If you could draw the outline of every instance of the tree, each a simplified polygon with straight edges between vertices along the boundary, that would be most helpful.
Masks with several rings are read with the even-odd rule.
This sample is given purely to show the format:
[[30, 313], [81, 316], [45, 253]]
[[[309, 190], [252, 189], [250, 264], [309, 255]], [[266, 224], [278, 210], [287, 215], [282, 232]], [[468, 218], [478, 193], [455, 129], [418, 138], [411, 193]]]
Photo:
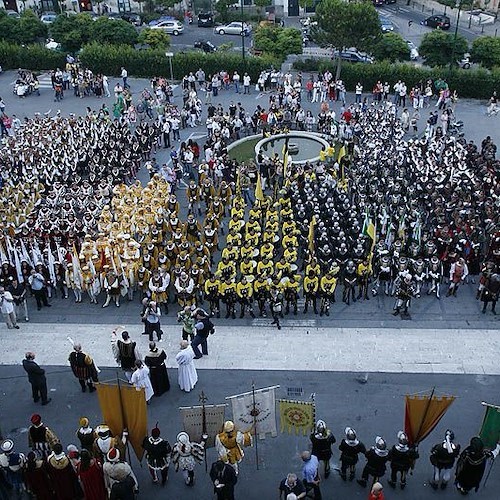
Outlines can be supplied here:
[[429, 66], [444, 66], [450, 63], [450, 59], [453, 52], [455, 61], [462, 59], [465, 53], [468, 49], [468, 42], [463, 36], [458, 35], [455, 42], [454, 35], [446, 33], [440, 30], [435, 31], [425, 34], [420, 45], [419, 52]]
[[496, 66], [500, 67], [500, 38], [488, 36], [479, 37], [474, 40], [472, 45], [471, 54], [472, 61], [477, 62], [490, 69]]
[[90, 41], [90, 36], [93, 23], [94, 22], [90, 16], [84, 13], [72, 16], [58, 16], [54, 22], [50, 27], [50, 35], [56, 42], [60, 43], [64, 51], [75, 52], [82, 48], [87, 43]]
[[345, 2], [341, 0], [323, 0], [317, 6], [315, 18], [318, 22], [318, 26], [311, 29], [312, 38], [322, 46], [330, 46], [340, 49], [355, 47], [361, 51], [370, 51], [373, 46], [380, 38], [382, 33], [378, 14], [371, 2]]
[[265, 13], [265, 7], [267, 7], [271, 5], [271, 0], [254, 0], [254, 4], [261, 9], [261, 17], [264, 17]]
[[254, 42], [255, 48], [283, 60], [290, 54], [298, 54], [302, 53], [302, 36], [300, 31], [294, 28], [286, 28], [276, 25], [266, 25], [258, 27], [255, 33]]
[[164, 49], [169, 47], [171, 42], [171, 38], [168, 34], [161, 30], [148, 28], [144, 28], [140, 33], [138, 39], [138, 43], [148, 44], [151, 48], [158, 49]]
[[0, 10], [0, 39], [8, 42], [17, 41], [17, 32], [18, 20], [14, 18], [7, 15], [5, 11]]
[[131, 24], [125, 21], [119, 20], [112, 20], [106, 17], [102, 17], [96, 20], [98, 21], [93, 21], [90, 28], [91, 39], [99, 43], [106, 44], [119, 44], [132, 45], [136, 43], [138, 37], [137, 32]]
[[214, 9], [215, 7], [215, 11], [219, 14], [219, 17], [222, 22], [226, 22], [226, 21], [228, 17], [229, 8], [230, 6], [235, 4], [239, 0], [218, 0], [215, 4]]
[[378, 42], [374, 45], [373, 54], [377, 60], [387, 60], [394, 62], [404, 60], [409, 60], [410, 52], [408, 45], [400, 34], [392, 32], [389, 32], [384, 34]]
[[31, 43], [47, 37], [48, 30], [46, 25], [40, 21], [40, 20], [32, 10], [28, 9], [23, 12], [17, 23], [16, 34], [15, 38], [20, 43]]

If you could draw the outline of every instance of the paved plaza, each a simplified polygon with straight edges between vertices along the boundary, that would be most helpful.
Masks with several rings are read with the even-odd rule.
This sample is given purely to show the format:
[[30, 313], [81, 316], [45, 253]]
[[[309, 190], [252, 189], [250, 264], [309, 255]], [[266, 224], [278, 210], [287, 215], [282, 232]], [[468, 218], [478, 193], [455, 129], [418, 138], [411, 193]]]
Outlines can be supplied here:
[[[428, 458], [430, 447], [441, 440], [446, 428], [452, 428], [463, 447], [479, 429], [483, 414], [482, 401], [500, 404], [500, 342], [499, 315], [481, 314], [479, 302], [475, 298], [477, 284], [472, 282], [461, 287], [457, 297], [441, 298], [423, 296], [411, 304], [411, 321], [391, 316], [394, 298], [381, 295], [348, 306], [340, 301], [340, 292], [328, 318], [310, 314], [287, 315], [280, 331], [272, 327], [270, 318], [215, 320], [216, 332], [209, 340], [209, 356], [198, 360], [199, 383], [190, 394], [181, 393], [176, 383], [178, 370], [173, 369], [181, 330], [175, 316], [178, 307], [171, 304], [169, 315], [163, 317], [162, 326], [165, 334], [162, 346], [167, 352], [171, 391], [148, 406], [149, 428], [158, 421], [163, 434], [172, 444], [181, 428], [178, 407], [197, 404], [202, 389], [208, 396], [210, 404], [223, 403], [226, 396], [248, 391], [253, 381], [257, 387], [280, 385], [278, 397], [287, 398], [287, 388], [301, 388], [301, 400], [308, 400], [314, 392], [317, 405], [317, 417], [326, 420], [339, 442], [347, 425], [354, 426], [366, 446], [372, 446], [376, 435], [384, 436], [390, 446], [396, 441], [396, 433], [403, 427], [404, 395], [436, 388], [437, 393], [456, 395], [457, 399], [436, 429], [420, 448], [421, 457], [405, 491], [394, 492], [386, 485], [386, 498], [427, 499], [431, 497], [452, 498], [459, 494], [452, 488], [445, 492], [436, 492], [427, 484], [432, 470]], [[29, 299], [30, 323], [20, 321], [20, 330], [7, 330], [4, 324], [0, 325], [2, 352], [0, 371], [0, 425], [4, 434], [20, 443], [19, 450], [27, 447], [26, 432], [32, 412], [41, 412], [45, 423], [55, 430], [64, 444], [75, 442], [79, 416], [86, 415], [94, 426], [101, 422], [96, 394], [82, 394], [68, 366], [67, 357], [72, 348], [67, 336], [80, 343], [102, 370], [101, 380], [115, 379], [120, 373], [111, 353], [110, 333], [117, 324], [125, 326], [144, 354], [149, 340], [142, 333], [139, 299], [103, 309], [88, 303], [75, 304], [71, 296], [68, 300], [52, 299], [52, 308], [37, 312], [33, 298]], [[300, 452], [308, 447], [308, 437], [280, 434], [276, 438], [258, 442], [259, 463], [257, 468], [254, 449], [248, 449], [236, 490], [237, 500], [276, 499], [279, 481], [289, 472], [301, 472]], [[104, 101], [93, 97], [81, 99], [69, 95], [60, 103], [53, 102], [52, 90], [42, 81], [41, 95], [18, 100], [12, 93], [13, 71], [0, 75], [0, 94], [7, 105], [6, 112], [22, 118], [40, 112], [85, 114], [86, 105], [96, 110]], [[172, 470], [165, 491], [152, 485], [144, 463], [140, 465], [134, 460], [132, 464], [140, 482], [142, 499], [212, 499], [211, 483], [202, 465], [196, 469], [196, 485], [191, 489], [184, 486], [181, 475]], [[464, 120], [466, 137], [478, 143], [487, 135], [500, 144], [499, 117], [485, 117], [486, 103], [460, 99], [456, 108], [457, 119]], [[36, 351], [38, 364], [46, 368], [52, 403], [42, 408], [32, 402], [29, 385], [20, 363], [26, 350]], [[321, 485], [325, 499], [367, 498], [367, 492], [354, 483], [344, 483], [335, 472]], [[230, 101], [239, 102], [251, 113], [258, 104], [267, 106], [268, 95], [255, 93], [249, 96], [226, 91], [212, 101], [227, 108]], [[486, 487], [479, 492], [478, 499], [497, 500], [500, 489], [500, 472], [496, 463]], [[182, 140], [193, 137], [202, 142], [206, 132], [204, 126], [181, 131]], [[134, 94], [149, 86], [149, 81], [130, 79]], [[159, 164], [168, 160], [168, 149], [156, 154]], [[181, 101], [179, 87], [174, 90], [174, 102]], [[423, 111], [420, 125], [422, 134], [427, 111]], [[212, 448], [207, 454], [209, 466], [215, 455]], [[337, 465], [339, 454], [337, 448], [332, 461]], [[307, 103], [306, 108], [318, 111], [318, 106]], [[147, 174], [141, 170], [140, 179], [147, 180]], [[115, 79], [110, 78], [110, 87], [114, 87]], [[105, 102], [111, 107], [112, 98]]]

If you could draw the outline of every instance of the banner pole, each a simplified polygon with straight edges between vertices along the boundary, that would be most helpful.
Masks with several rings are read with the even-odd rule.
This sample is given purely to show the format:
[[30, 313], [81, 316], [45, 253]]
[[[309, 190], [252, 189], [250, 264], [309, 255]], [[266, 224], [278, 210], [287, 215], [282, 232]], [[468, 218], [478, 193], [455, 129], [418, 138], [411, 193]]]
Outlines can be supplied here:
[[481, 405], [488, 407], [494, 408], [498, 410], [500, 410], [500, 406], [490, 404], [483, 401], [482, 403], [481, 401]]
[[[225, 400], [233, 399], [236, 398], [248, 395], [253, 393], [253, 391], [250, 391], [226, 397], [225, 396]], [[280, 388], [280, 385], [276, 385], [272, 386], [266, 387], [256, 390], [259, 391], [269, 391], [271, 390]]]
[[[128, 428], [123, 407], [123, 403], [121, 391], [121, 387], [120, 380], [118, 374], [118, 372], [116, 372], [116, 378], [118, 390], [120, 406], [120, 410], [123, 424], [126, 429], [127, 427], [127, 432], [128, 434]], [[128, 455], [128, 460], [129, 466], [131, 463], [131, 457], [130, 452], [128, 435], [127, 435], [126, 444], [125, 442], [126, 450], [126, 451]], [[122, 430], [122, 434], [121, 439], [123, 435], [123, 428]]]
[[[207, 435], [206, 414], [205, 403], [208, 399], [205, 395], [203, 389], [199, 397], [199, 401], [201, 402], [202, 412], [202, 438], [203, 440], [203, 436]], [[204, 454], [205, 470], [206, 474], [208, 470], [207, 467], [207, 461], [206, 446], [204, 446]]]
[[417, 435], [415, 439], [417, 447], [420, 441], [420, 435], [424, 422], [429, 410], [431, 404], [432, 398], [435, 392], [435, 385], [432, 389], [431, 394], [427, 403], [424, 414], [421, 420], [417, 434]]
[[252, 382], [252, 403], [253, 407], [251, 413], [252, 418], [253, 416], [253, 422], [255, 442], [256, 467], [257, 470], [259, 470], [259, 461], [258, 449], [257, 426], [257, 422], [256, 418], [259, 413], [259, 412], [256, 407], [255, 396], [255, 385], [253, 381]]

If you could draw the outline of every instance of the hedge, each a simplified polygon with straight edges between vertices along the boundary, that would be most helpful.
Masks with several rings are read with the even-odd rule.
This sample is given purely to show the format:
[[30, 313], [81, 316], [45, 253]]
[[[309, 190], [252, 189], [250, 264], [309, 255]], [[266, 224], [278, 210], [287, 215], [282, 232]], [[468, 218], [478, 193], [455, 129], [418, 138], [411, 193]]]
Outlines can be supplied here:
[[[101, 73], [111, 76], [120, 75], [122, 66], [126, 68], [130, 76], [147, 78], [160, 75], [170, 77], [170, 70], [169, 63], [164, 50], [136, 50], [132, 47], [120, 45], [103, 45], [92, 43], [84, 47], [79, 55], [82, 64], [96, 73]], [[194, 51], [175, 54], [172, 60], [174, 79], [180, 80], [185, 75], [203, 68], [207, 76], [224, 69], [229, 72], [237, 71], [241, 74], [247, 71], [255, 83], [261, 71], [272, 67], [279, 67], [279, 62], [270, 56], [260, 57], [248, 56], [244, 63], [239, 53], [224, 53], [206, 54], [202, 52]], [[24, 47], [17, 45], [0, 42], [0, 64], [5, 70], [21, 68], [33, 70], [47, 70], [65, 65], [65, 54], [49, 50], [42, 46], [36, 45]]]
[[55, 51], [47, 49], [41, 45], [35, 45], [23, 46], [0, 41], [0, 65], [4, 70], [21, 68], [35, 71], [40, 70], [54, 69], [65, 65], [65, 54]]
[[[359, 81], [365, 89], [371, 89], [377, 81], [387, 82], [392, 86], [399, 80], [405, 81], [408, 87], [428, 79], [436, 80], [440, 78], [446, 80], [450, 88], [457, 91], [459, 97], [487, 99], [492, 95], [493, 91], [500, 89], [500, 68], [490, 71], [483, 69], [471, 69], [467, 70], [457, 69], [450, 73], [449, 68], [432, 68], [416, 67], [409, 64], [392, 64], [388, 62], [383, 62], [372, 64], [357, 64], [342, 62], [341, 77], [348, 91], [353, 91]], [[294, 69], [306, 72], [322, 72], [329, 68], [335, 75], [335, 65], [333, 61], [325, 60], [321, 61], [310, 59], [294, 62]]]

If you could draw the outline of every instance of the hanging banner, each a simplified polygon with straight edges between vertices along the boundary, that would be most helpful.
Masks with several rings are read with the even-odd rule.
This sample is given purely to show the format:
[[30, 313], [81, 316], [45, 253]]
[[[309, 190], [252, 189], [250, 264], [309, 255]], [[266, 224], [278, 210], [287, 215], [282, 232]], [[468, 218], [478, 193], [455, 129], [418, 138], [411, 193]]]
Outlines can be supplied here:
[[104, 422], [108, 425], [113, 435], [120, 436], [124, 428], [127, 428], [129, 434], [128, 439], [139, 461], [141, 461], [143, 456], [144, 450], [142, 446], [143, 439], [148, 435], [146, 402], [144, 388], [138, 390], [134, 387], [122, 384], [113, 384], [97, 383], [96, 386], [99, 403]]
[[267, 387], [269, 388], [258, 389], [252, 392], [226, 398], [231, 400], [233, 417], [233, 420], [237, 428], [242, 431], [247, 430], [255, 424], [255, 433], [261, 439], [265, 439], [266, 434], [271, 434], [271, 437], [277, 437], [276, 408], [275, 387]]
[[500, 407], [482, 402], [485, 407], [485, 413], [479, 436], [482, 440], [485, 446], [493, 450], [500, 441]]
[[[195, 406], [193, 407], [183, 407], [179, 408], [182, 419], [184, 431], [187, 432], [193, 442], [201, 442], [203, 433], [203, 406]], [[208, 438], [204, 448], [209, 448], [215, 446], [215, 436], [220, 432], [223, 427], [224, 421], [225, 403], [218, 405], [205, 405], [206, 430]]]
[[315, 421], [315, 404], [312, 402], [307, 402], [287, 400], [278, 400], [281, 426], [281, 432], [287, 432], [291, 434], [293, 430], [297, 435], [300, 431], [305, 436], [314, 429]]
[[433, 392], [429, 395], [409, 395], [405, 396], [405, 433], [407, 434], [410, 444], [417, 444], [424, 440], [437, 425], [455, 399], [455, 396], [435, 396]]

